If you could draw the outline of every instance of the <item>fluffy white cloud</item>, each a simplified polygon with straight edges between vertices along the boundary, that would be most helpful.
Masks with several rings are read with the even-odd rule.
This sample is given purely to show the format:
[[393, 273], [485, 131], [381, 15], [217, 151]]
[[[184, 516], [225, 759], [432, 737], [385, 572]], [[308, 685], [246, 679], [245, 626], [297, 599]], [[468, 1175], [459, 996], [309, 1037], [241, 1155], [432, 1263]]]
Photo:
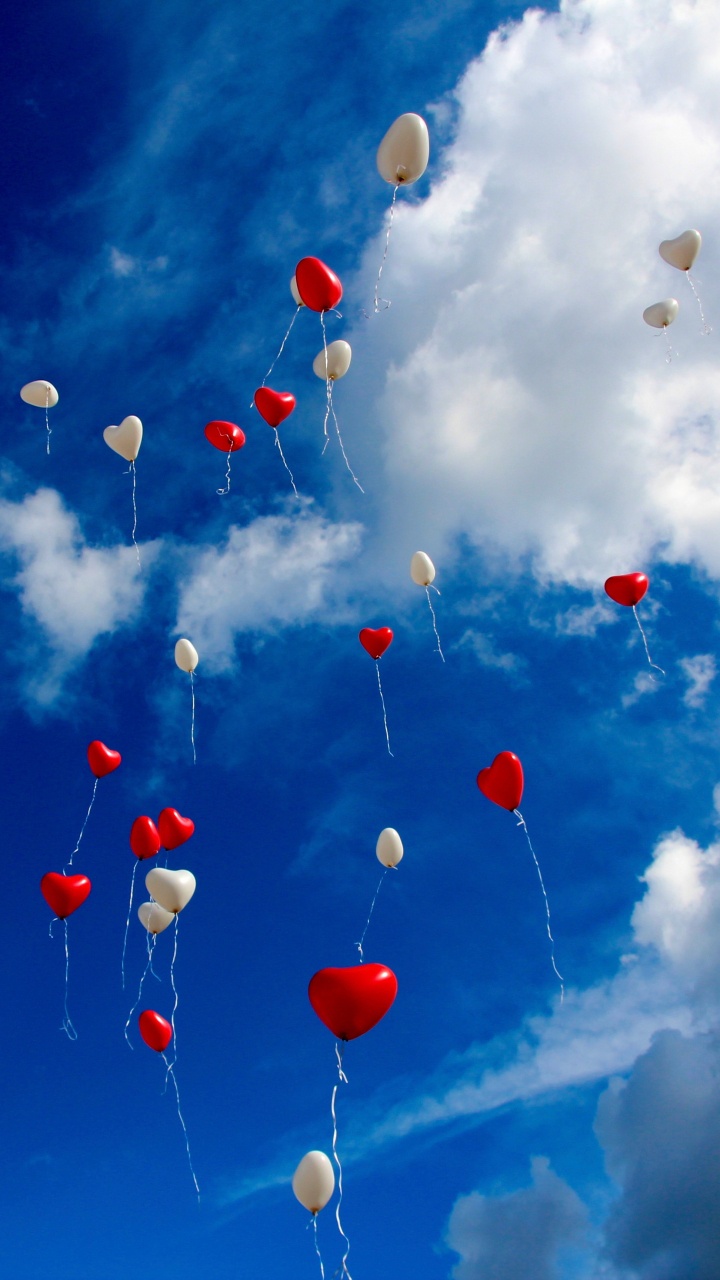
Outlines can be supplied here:
[[693, 657], [684, 658], [680, 660], [680, 666], [689, 683], [683, 699], [686, 705], [692, 708], [703, 708], [709, 688], [717, 673], [715, 657], [711, 654], [699, 654]]
[[[376, 411], [384, 427], [385, 495], [382, 537], [411, 550], [418, 537], [434, 552], [459, 532], [516, 560], [529, 554], [539, 575], [581, 584], [645, 564], [652, 554], [697, 563], [714, 576], [720, 575], [720, 383], [716, 333], [703, 338], [697, 308], [684, 276], [658, 258], [658, 242], [695, 224], [709, 233], [698, 265], [707, 313], [720, 325], [720, 254], [711, 234], [720, 219], [720, 8], [711, 0], [565, 0], [558, 15], [529, 10], [520, 23], [495, 33], [482, 57], [470, 65], [456, 92], [457, 128], [430, 196], [418, 205], [400, 201], [383, 285], [394, 305], [359, 342], [387, 373]], [[666, 365], [662, 341], [640, 319], [645, 305], [676, 293], [682, 308], [671, 335], [679, 355]], [[367, 293], [381, 250], [379, 238], [368, 250], [363, 268]]]

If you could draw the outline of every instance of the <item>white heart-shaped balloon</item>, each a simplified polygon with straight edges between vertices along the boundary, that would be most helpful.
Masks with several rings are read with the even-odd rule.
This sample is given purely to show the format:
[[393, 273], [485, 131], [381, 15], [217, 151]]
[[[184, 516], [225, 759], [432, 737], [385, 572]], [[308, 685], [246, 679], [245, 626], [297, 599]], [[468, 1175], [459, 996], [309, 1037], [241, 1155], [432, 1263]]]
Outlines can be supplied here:
[[675, 320], [679, 311], [679, 304], [676, 299], [669, 298], [653, 304], [643, 311], [643, 319], [650, 327], [665, 328]]
[[158, 934], [166, 929], [173, 922], [174, 914], [158, 904], [156, 901], [143, 903], [138, 909], [138, 917], [148, 933]]
[[350, 366], [352, 355], [350, 344], [343, 340], [335, 340], [327, 345], [327, 360], [325, 348], [320, 351], [313, 361], [313, 370], [316, 375], [323, 380], [329, 379], [333, 381], [344, 376]]
[[404, 851], [402, 841], [397, 831], [392, 828], [385, 828], [381, 832], [376, 845], [376, 855], [381, 864], [387, 867], [396, 867], [403, 858]]
[[682, 271], [689, 271], [698, 255], [701, 247], [702, 239], [701, 234], [696, 230], [690, 228], [674, 239], [663, 241], [659, 246], [659, 253], [664, 261]]
[[103, 439], [108, 446], [126, 460], [132, 462], [137, 458], [142, 440], [143, 428], [140, 419], [134, 415], [129, 415], [117, 426], [107, 426], [103, 433]]
[[421, 551], [414, 553], [411, 559], [410, 570], [410, 574], [414, 583], [421, 586], [427, 587], [433, 582], [436, 572], [433, 563], [428, 555]]
[[20, 396], [23, 401], [31, 405], [42, 408], [53, 407], [58, 403], [59, 395], [54, 385], [45, 380], [36, 380], [22, 386]]
[[196, 886], [196, 880], [193, 874], [188, 870], [174, 870], [156, 867], [146, 874], [145, 883], [148, 891], [156, 902], [167, 911], [173, 914], [179, 913], [188, 903], [194, 894]]
[[182, 670], [189, 673], [193, 672], [197, 666], [199, 661], [199, 655], [193, 644], [187, 638], [181, 638], [176, 643], [174, 653], [176, 665]]

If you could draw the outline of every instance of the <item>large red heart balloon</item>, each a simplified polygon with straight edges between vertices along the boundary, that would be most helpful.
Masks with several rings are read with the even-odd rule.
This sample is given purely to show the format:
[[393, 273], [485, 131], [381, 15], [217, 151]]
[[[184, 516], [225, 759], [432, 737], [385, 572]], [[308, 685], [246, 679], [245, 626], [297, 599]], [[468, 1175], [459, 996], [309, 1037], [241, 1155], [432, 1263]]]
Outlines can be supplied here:
[[161, 845], [161, 839], [157, 828], [150, 817], [144, 815], [136, 818], [132, 825], [130, 835], [130, 847], [140, 861], [154, 856], [159, 852]]
[[194, 833], [195, 825], [192, 819], [182, 817], [176, 809], [167, 807], [159, 815], [157, 827], [163, 848], [168, 851], [175, 849], [187, 841]]
[[166, 1019], [156, 1012], [151, 1010], [145, 1010], [139, 1015], [138, 1023], [141, 1036], [147, 1045], [158, 1053], [163, 1053], [172, 1039], [172, 1026]]
[[607, 579], [604, 585], [605, 591], [611, 599], [624, 606], [634, 607], [643, 597], [649, 588], [649, 579], [643, 573], [631, 573], [629, 574], [612, 576]]
[[102, 778], [117, 769], [121, 763], [122, 758], [119, 752], [109, 748], [99, 740], [95, 740], [87, 747], [87, 756], [89, 767], [96, 778]]
[[373, 659], [378, 660], [388, 648], [393, 639], [393, 631], [387, 627], [382, 627], [377, 629], [363, 628], [359, 633], [360, 643]]
[[290, 392], [279, 392], [267, 387], [259, 387], [254, 394], [254, 402], [257, 409], [263, 418], [271, 427], [276, 428], [293, 412], [296, 406], [296, 399]]
[[88, 877], [84, 875], [75, 875], [67, 876], [53, 872], [43, 875], [40, 884], [41, 891], [47, 903], [58, 918], [64, 919], [77, 909], [87, 898], [91, 890], [91, 883]]
[[496, 756], [491, 766], [481, 769], [477, 777], [477, 785], [485, 796], [499, 806], [512, 811], [518, 809], [522, 796], [524, 783], [522, 766], [520, 760], [513, 752], [503, 751]]
[[362, 964], [349, 968], [325, 968], [316, 973], [309, 983], [308, 992], [310, 1002], [317, 1015], [339, 1040], [348, 1041], [361, 1036], [377, 1024], [387, 1012], [396, 998], [398, 985], [395, 975], [389, 968], [379, 964]]
[[330, 310], [336, 306], [342, 297], [343, 291], [339, 278], [326, 264], [316, 257], [305, 257], [296, 266], [295, 279], [298, 291], [303, 302], [309, 309], [319, 312]]
[[235, 424], [220, 420], [214, 420], [206, 425], [204, 432], [207, 439], [217, 449], [225, 453], [238, 451], [245, 443], [245, 435], [241, 428]]

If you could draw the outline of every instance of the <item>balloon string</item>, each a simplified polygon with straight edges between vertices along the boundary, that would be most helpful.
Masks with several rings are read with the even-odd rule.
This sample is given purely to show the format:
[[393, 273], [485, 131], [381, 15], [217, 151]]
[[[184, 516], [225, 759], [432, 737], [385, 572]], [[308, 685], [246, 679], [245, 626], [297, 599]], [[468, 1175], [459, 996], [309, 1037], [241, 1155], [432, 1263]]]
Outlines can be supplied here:
[[[389, 309], [391, 302], [384, 298], [379, 298], [379, 291], [383, 270], [387, 259], [390, 239], [392, 229], [395, 210], [397, 193], [400, 185], [396, 183], [393, 193], [387, 230], [384, 251], [377, 278], [375, 287], [374, 304], [374, 313], [376, 314], [381, 310]], [[384, 305], [380, 306], [381, 301]]]
[[49, 397], [50, 389], [47, 385], [46, 390], [45, 417], [46, 427], [46, 452], [49, 457], [50, 451], [50, 437], [52, 433], [49, 421]]
[[651, 668], [653, 668], [658, 671], [664, 676], [667, 675], [665, 671], [651, 661], [647, 639], [639, 618], [635, 604], [632, 607], [635, 618], [642, 637], [648, 662]]
[[216, 493], [219, 497], [229, 493], [231, 485], [231, 458], [233, 450], [231, 438], [230, 447], [227, 454], [226, 473], [225, 477], [226, 481], [225, 487], [216, 489]]
[[136, 474], [135, 461], [131, 459], [130, 468], [132, 476], [132, 496], [133, 516], [132, 541], [135, 546], [138, 568], [142, 568], [139, 549], [136, 539], [137, 523], [136, 484]]
[[339, 1232], [345, 1241], [346, 1247], [341, 1266], [342, 1275], [347, 1277], [347, 1280], [353, 1280], [346, 1265], [350, 1250], [350, 1241], [343, 1228], [341, 1220], [341, 1207], [343, 1196], [343, 1183], [342, 1166], [337, 1150], [338, 1131], [336, 1113], [336, 1097], [339, 1083], [347, 1083], [347, 1078], [342, 1068], [342, 1062], [345, 1045], [341, 1052], [336, 1041], [335, 1047], [338, 1069], [339, 1082], [334, 1085], [331, 1101], [331, 1111], [333, 1126], [332, 1151], [338, 1171], [338, 1199], [336, 1207], [336, 1220]]
[[512, 811], [519, 820], [517, 825], [523, 827], [526, 837], [536, 868], [545, 903], [547, 922], [547, 932], [551, 945], [551, 959], [552, 967], [560, 983], [560, 1003], [564, 1002], [564, 980], [556, 966], [554, 949], [555, 945], [551, 929], [551, 920], [549, 902], [544, 883], [539, 863], [530, 839], [525, 820], [517, 808]]
[[[264, 387], [283, 351], [291, 331], [299, 313], [302, 308], [300, 304], [298, 305], [283, 339], [277, 354], [266, 374], [262, 381], [261, 387]], [[250, 408], [254, 407], [254, 399], [250, 404]]]
[[377, 899], [384, 880], [390, 867], [386, 867], [381, 875], [376, 891], [371, 904], [369, 913], [359, 942], [355, 944], [360, 956], [360, 963], [364, 963], [363, 945]]
[[[95, 801], [97, 788], [99, 779], [96, 777], [94, 783], [92, 797], [75, 847], [68, 861], [64, 866], [68, 867], [72, 866], [74, 856], [78, 851]], [[62, 874], [66, 874], [65, 868]]]
[[665, 359], [668, 364], [672, 363], [673, 355], [673, 350], [669, 335], [669, 326], [664, 324], [663, 330], [666, 346], [666, 354]]
[[171, 1064], [168, 1060], [164, 1051], [162, 1056], [166, 1066], [166, 1085], [168, 1076], [172, 1078], [176, 1097], [178, 1117], [184, 1134], [189, 1167], [199, 1202], [200, 1198], [200, 1190], [193, 1165], [187, 1129], [181, 1110], [179, 1090], [174, 1070], [176, 1063], [176, 1058]]
[[64, 921], [65, 961], [65, 980], [64, 1003], [64, 1017], [61, 1028], [67, 1035], [69, 1040], [76, 1041], [78, 1037], [77, 1032], [69, 1016], [68, 1003], [69, 969], [68, 921], [66, 917]]
[[177, 954], [178, 940], [178, 913], [175, 913], [174, 942], [173, 952], [170, 969], [170, 974], [171, 986], [174, 998], [174, 1002], [171, 1017], [171, 1023], [173, 1035], [173, 1043], [176, 1062], [177, 1058], [177, 1048], [176, 1037], [175, 1016], [178, 1005], [178, 993], [176, 988], [174, 971]]
[[275, 443], [279, 451], [281, 459], [285, 468], [288, 473], [292, 487], [296, 497], [299, 498], [298, 491], [296, 487], [293, 475], [286, 460], [280, 443], [279, 434], [277, 428], [274, 428], [275, 436]]
[[712, 331], [712, 327], [708, 325], [703, 310], [702, 304], [693, 279], [689, 270], [686, 273], [688, 282], [698, 305], [702, 324], [702, 328], [701, 332], [705, 336], [709, 335]]
[[342, 439], [332, 397], [332, 384], [329, 382], [330, 392], [330, 406], [338, 440], [344, 461], [348, 470], [357, 486], [363, 494], [365, 492], [357, 477], [351, 467], [347, 457]]
[[128, 912], [125, 929], [122, 953], [121, 969], [122, 977], [122, 988], [125, 989], [125, 962], [127, 939], [128, 935], [130, 918], [132, 910], [134, 891], [135, 876], [137, 871], [138, 861], [136, 860], [132, 873]]
[[312, 1221], [314, 1237], [314, 1244], [319, 1263], [322, 1280], [325, 1280], [325, 1271], [322, 1257], [319, 1246], [317, 1224], [317, 1212], [312, 1214]]
[[429, 586], [426, 585], [425, 589], [428, 603], [431, 614], [433, 628], [437, 644], [437, 650], [443, 662], [445, 662], [437, 626], [436, 617], [432, 604], [430, 596]]
[[[128, 1031], [133, 1015], [139, 1004], [141, 999], [144, 982], [149, 970], [152, 970], [152, 952], [150, 944], [150, 933], [147, 936], [147, 943], [148, 951], [146, 964], [139, 985], [137, 997], [128, 1015], [124, 1030], [125, 1038], [130, 1048], [134, 1050], [134, 1047], [131, 1042], [128, 1035]], [[152, 935], [153, 946], [156, 940], [156, 935]]]
[[329, 373], [328, 353], [327, 344], [326, 329], [324, 317], [324, 312], [320, 311], [320, 318], [323, 337], [325, 369], [326, 391], [326, 409], [323, 427], [324, 431], [325, 441], [322, 452], [324, 454], [329, 444], [328, 423], [330, 412], [332, 405], [332, 385]]
[[393, 756], [390, 746], [390, 744], [387, 717], [385, 703], [382, 688], [379, 667], [379, 661], [377, 658], [375, 661], [378, 685], [382, 707], [385, 732], [388, 752], [390, 756]]
[[196, 765], [195, 731], [195, 702], [194, 679], [194, 672], [190, 671], [191, 689], [191, 740], [193, 755], [193, 761]]

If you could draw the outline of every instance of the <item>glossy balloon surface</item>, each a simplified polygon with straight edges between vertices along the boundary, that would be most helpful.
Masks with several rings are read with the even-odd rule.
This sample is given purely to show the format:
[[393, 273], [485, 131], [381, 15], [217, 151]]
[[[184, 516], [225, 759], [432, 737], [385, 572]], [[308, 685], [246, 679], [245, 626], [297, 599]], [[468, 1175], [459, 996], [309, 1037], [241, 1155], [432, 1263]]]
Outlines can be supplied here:
[[120, 766], [122, 759], [120, 752], [110, 748], [100, 741], [96, 740], [89, 744], [87, 751], [87, 756], [89, 767], [97, 779], [108, 775]]
[[208, 441], [217, 449], [225, 453], [238, 451], [244, 446], [246, 438], [244, 433], [238, 425], [230, 422], [219, 420], [215, 420], [208, 423], [203, 430]]
[[288, 392], [280, 392], [267, 387], [259, 387], [254, 394], [254, 402], [258, 411], [263, 418], [271, 427], [276, 428], [293, 412], [296, 406], [296, 397]]
[[401, 838], [396, 830], [392, 828], [386, 828], [382, 830], [376, 844], [376, 855], [381, 864], [387, 867], [396, 867], [404, 856], [404, 850]]
[[172, 1026], [162, 1015], [152, 1010], [145, 1010], [138, 1016], [138, 1025], [141, 1036], [149, 1047], [159, 1053], [163, 1053], [168, 1046], [172, 1038]]
[[168, 911], [174, 914], [178, 913], [185, 907], [192, 897], [196, 888], [196, 881], [194, 875], [188, 870], [175, 870], [167, 868], [155, 867], [147, 874], [145, 880], [146, 887], [152, 898]]
[[130, 833], [130, 845], [133, 852], [140, 861], [157, 855], [161, 847], [160, 835], [156, 826], [152, 819], [145, 814], [136, 818], [132, 825]]
[[159, 816], [157, 826], [163, 849], [169, 851], [175, 849], [190, 839], [196, 829], [193, 819], [182, 817], [177, 809], [168, 807], [162, 810]]
[[409, 185], [422, 176], [428, 164], [430, 147], [427, 125], [423, 118], [415, 113], [405, 113], [394, 121], [383, 138], [378, 149], [376, 160], [379, 173], [391, 185]]
[[360, 643], [373, 659], [378, 660], [387, 650], [393, 639], [393, 631], [388, 627], [382, 627], [377, 629], [363, 628], [359, 633]]
[[324, 381], [328, 379], [334, 381], [344, 376], [350, 367], [352, 356], [350, 344], [343, 340], [335, 340], [327, 345], [327, 349], [323, 348], [316, 356], [313, 362], [313, 372]]
[[59, 873], [50, 873], [43, 875], [40, 884], [41, 891], [46, 901], [57, 917], [64, 919], [74, 912], [87, 898], [91, 890], [91, 883], [88, 877], [84, 875], [75, 875], [65, 876]]
[[155, 901], [141, 903], [137, 913], [139, 920], [148, 933], [158, 934], [164, 931], [175, 920], [175, 915], [164, 908]]
[[496, 756], [491, 765], [481, 770], [477, 777], [477, 784], [482, 793], [491, 801], [501, 807], [511, 811], [518, 808], [522, 797], [524, 782], [522, 766], [520, 760], [513, 752], [503, 751]]
[[398, 986], [396, 977], [390, 969], [380, 964], [362, 964], [349, 968], [325, 968], [316, 973], [310, 981], [308, 992], [310, 1002], [316, 1014], [338, 1039], [348, 1041], [359, 1037], [374, 1027], [386, 1014], [396, 998]]
[[186, 638], [181, 638], [176, 643], [174, 651], [174, 655], [176, 664], [180, 669], [188, 673], [193, 672], [197, 666], [199, 661], [199, 656], [197, 651], [191, 641]]
[[335, 1178], [331, 1161], [323, 1151], [314, 1150], [307, 1153], [298, 1164], [292, 1179], [292, 1190], [299, 1201], [310, 1213], [315, 1214], [324, 1208], [332, 1197], [335, 1186]]
[[433, 562], [427, 554], [421, 551], [414, 553], [411, 559], [410, 570], [410, 574], [413, 582], [424, 587], [429, 585], [433, 582], [436, 575], [436, 571]]
[[612, 576], [607, 579], [604, 585], [605, 592], [616, 603], [629, 607], [635, 606], [645, 595], [649, 586], [649, 580], [646, 575], [638, 572], [629, 574]]
[[337, 306], [343, 295], [342, 285], [336, 274], [324, 263], [316, 257], [305, 257], [296, 266], [295, 279], [298, 292], [304, 304], [311, 310], [318, 312], [330, 310]]
[[53, 407], [58, 403], [59, 395], [54, 385], [45, 380], [36, 380], [22, 386], [20, 393], [21, 399], [26, 403], [39, 408]]
[[679, 310], [679, 304], [675, 298], [667, 298], [648, 307], [643, 311], [643, 319], [649, 326], [657, 328], [667, 328], [677, 317]]
[[107, 426], [103, 433], [103, 439], [108, 446], [126, 460], [132, 462], [137, 458], [143, 438], [143, 428], [141, 420], [134, 415], [129, 415], [117, 426]]
[[693, 265], [699, 253], [702, 242], [701, 234], [696, 229], [689, 229], [673, 239], [663, 241], [659, 246], [659, 254], [667, 263], [682, 271], [688, 271]]

